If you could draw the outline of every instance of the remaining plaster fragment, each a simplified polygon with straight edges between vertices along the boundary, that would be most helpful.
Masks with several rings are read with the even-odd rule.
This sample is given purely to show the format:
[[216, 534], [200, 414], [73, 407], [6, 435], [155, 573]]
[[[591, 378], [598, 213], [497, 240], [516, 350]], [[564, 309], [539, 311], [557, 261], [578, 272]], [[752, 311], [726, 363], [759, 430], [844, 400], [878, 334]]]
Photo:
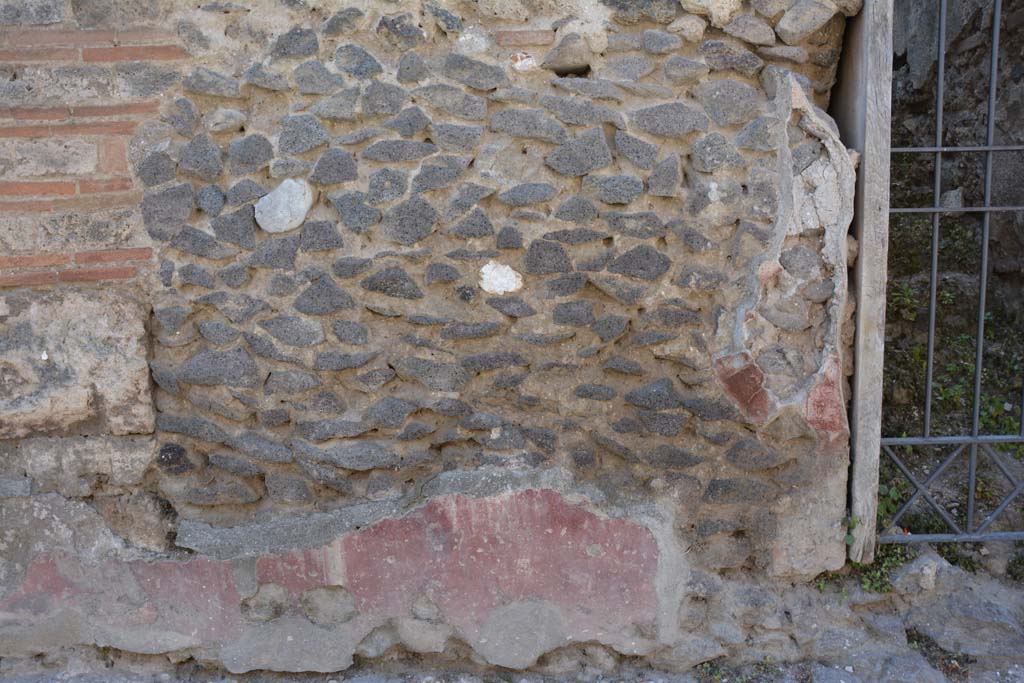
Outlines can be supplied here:
[[480, 286], [486, 292], [496, 294], [503, 294], [516, 291], [522, 288], [523, 284], [522, 276], [510, 266], [496, 262], [492, 260], [480, 268]]

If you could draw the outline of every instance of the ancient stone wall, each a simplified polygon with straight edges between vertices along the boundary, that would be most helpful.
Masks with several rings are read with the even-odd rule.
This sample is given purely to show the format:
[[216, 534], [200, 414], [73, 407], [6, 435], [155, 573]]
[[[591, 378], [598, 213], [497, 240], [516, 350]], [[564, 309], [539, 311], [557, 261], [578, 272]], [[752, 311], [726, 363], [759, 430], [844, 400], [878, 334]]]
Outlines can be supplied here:
[[232, 3], [1, 0], [0, 287], [0, 389], [0, 658], [17, 662], [98, 648], [245, 671], [340, 671], [356, 662], [420, 656], [450, 665], [525, 669], [583, 658], [607, 669], [623, 657], [678, 671], [719, 656], [800, 658], [815, 646], [793, 644], [770, 592], [843, 565], [848, 454], [845, 377], [850, 373], [847, 274], [854, 169], [826, 108], [851, 2], [738, 0], [507, 0], [345, 3], [290, 0]]

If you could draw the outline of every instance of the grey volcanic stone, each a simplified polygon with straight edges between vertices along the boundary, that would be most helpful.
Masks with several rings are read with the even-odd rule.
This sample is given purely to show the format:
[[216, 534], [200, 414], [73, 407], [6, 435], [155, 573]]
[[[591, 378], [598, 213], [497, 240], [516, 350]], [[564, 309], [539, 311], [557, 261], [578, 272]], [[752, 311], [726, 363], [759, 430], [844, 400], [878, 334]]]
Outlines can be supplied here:
[[324, 341], [324, 335], [321, 326], [317, 323], [310, 322], [296, 316], [284, 315], [279, 315], [260, 322], [259, 325], [278, 341], [291, 346], [300, 347], [312, 346]]
[[486, 352], [467, 356], [461, 359], [460, 365], [470, 372], [477, 373], [506, 368], [529, 365], [529, 361], [518, 353], [502, 351]]
[[695, 83], [706, 77], [709, 72], [709, 68], [705, 63], [684, 58], [678, 55], [673, 55], [664, 62], [663, 72], [667, 80], [674, 85], [686, 85]]
[[236, 340], [240, 334], [238, 330], [225, 323], [215, 320], [201, 321], [197, 326], [199, 332], [204, 338], [213, 343], [219, 345], [230, 343]]
[[412, 278], [401, 268], [397, 266], [390, 266], [362, 280], [359, 285], [368, 291], [379, 293], [391, 297], [407, 299], [423, 299], [423, 294]]
[[740, 45], [724, 40], [706, 40], [699, 48], [699, 52], [704, 58], [708, 66], [715, 71], [729, 70], [736, 71], [747, 76], [754, 76], [763, 68], [764, 62], [759, 57]]
[[527, 273], [536, 275], [569, 272], [573, 269], [571, 262], [564, 248], [559, 244], [545, 240], [535, 240], [529, 244], [524, 261], [524, 268]]
[[796, 45], [802, 42], [813, 33], [823, 27], [832, 17], [836, 12], [835, 7], [830, 3], [820, 2], [816, 0], [797, 0], [784, 14], [775, 27], [775, 31], [782, 40], [790, 45]]
[[619, 57], [609, 60], [602, 74], [617, 80], [633, 82], [638, 81], [654, 71], [655, 64], [645, 57], [637, 55]]
[[385, 203], [398, 199], [405, 195], [408, 185], [408, 175], [405, 171], [398, 169], [385, 168], [374, 172], [369, 178], [366, 199], [369, 204], [374, 205]]
[[226, 202], [226, 196], [222, 190], [217, 185], [206, 185], [200, 189], [196, 196], [198, 208], [211, 217], [215, 217], [219, 215]]
[[746, 438], [736, 442], [726, 453], [725, 457], [733, 466], [746, 471], [758, 471], [771, 469], [777, 467], [793, 458], [792, 454], [781, 453], [764, 445], [755, 439]]
[[577, 326], [589, 326], [594, 322], [593, 305], [588, 301], [570, 301], [557, 304], [554, 309], [552, 318], [555, 324]]
[[496, 238], [496, 246], [500, 249], [522, 249], [522, 234], [512, 225], [506, 225], [501, 228]]
[[772, 493], [772, 488], [766, 483], [751, 479], [727, 478], [719, 478], [711, 480], [702, 497], [703, 502], [715, 504], [763, 503]]
[[627, 393], [624, 398], [628, 404], [651, 410], [662, 410], [678, 408], [683, 406], [683, 401], [670, 378], [662, 378]]
[[399, 59], [396, 77], [400, 83], [415, 83], [424, 79], [429, 73], [429, 69], [426, 63], [422, 57], [416, 53], [408, 51]]
[[625, 316], [614, 315], [610, 315], [595, 321], [591, 327], [591, 329], [603, 342], [607, 342], [620, 336], [625, 332], [629, 322], [629, 318]]
[[364, 150], [362, 154], [363, 158], [376, 161], [393, 163], [408, 161], [415, 161], [434, 153], [438, 150], [435, 145], [426, 142], [407, 140], [382, 140], [374, 143]]
[[270, 373], [263, 387], [264, 393], [269, 394], [281, 393], [290, 394], [301, 393], [321, 386], [322, 382], [314, 375], [306, 372], [295, 370], [275, 370]]
[[547, 183], [531, 182], [518, 185], [499, 194], [496, 198], [503, 203], [516, 207], [549, 201], [557, 194], [558, 189]]
[[449, 229], [448, 232], [459, 237], [468, 238], [476, 238], [489, 236], [494, 234], [494, 228], [486, 213], [481, 208], [476, 207], [464, 218]]
[[277, 38], [272, 50], [272, 56], [279, 58], [310, 56], [315, 55], [319, 49], [319, 43], [314, 30], [296, 26]]
[[614, 136], [616, 151], [636, 166], [645, 169], [651, 169], [654, 165], [657, 153], [657, 146], [642, 140], [620, 130], [616, 130]]
[[228, 191], [226, 196], [226, 200], [229, 205], [235, 206], [255, 201], [259, 199], [267, 194], [267, 190], [251, 179], [243, 179], [233, 185]]
[[607, 270], [611, 272], [649, 281], [656, 280], [667, 272], [671, 264], [671, 260], [665, 255], [650, 245], [638, 245], [612, 261]]
[[548, 290], [551, 296], [567, 296], [578, 293], [586, 284], [588, 279], [585, 273], [572, 273], [554, 278], [547, 281]]
[[237, 288], [242, 286], [248, 282], [250, 278], [249, 268], [244, 264], [239, 263], [228, 266], [217, 271], [217, 276], [219, 280], [228, 286], [233, 288]]
[[331, 93], [343, 87], [344, 79], [340, 75], [330, 72], [324, 64], [318, 60], [309, 60], [297, 66], [293, 72], [293, 78], [300, 94], [318, 94], [323, 95]]
[[662, 236], [665, 232], [666, 228], [659, 217], [654, 212], [644, 212], [638, 213], [608, 212], [605, 216], [609, 229], [615, 232], [642, 239]]
[[185, 361], [179, 369], [177, 375], [179, 381], [200, 385], [223, 385], [246, 388], [258, 386], [261, 380], [258, 367], [246, 350], [241, 347], [236, 347], [223, 351], [217, 351], [209, 349], [202, 349]]
[[348, 7], [342, 9], [335, 13], [328, 19], [324, 23], [321, 28], [322, 33], [327, 36], [335, 36], [348, 34], [356, 31], [359, 27], [364, 15], [363, 11], [355, 7]]
[[243, 138], [233, 140], [229, 143], [228, 156], [230, 172], [236, 175], [243, 175], [255, 172], [266, 166], [273, 157], [274, 153], [272, 144], [263, 135], [250, 135]]
[[338, 286], [329, 276], [324, 275], [313, 281], [306, 290], [297, 297], [293, 304], [293, 308], [301, 313], [309, 315], [323, 315], [333, 313], [341, 310], [354, 308], [355, 303], [352, 297]]
[[248, 68], [243, 74], [243, 83], [268, 90], [282, 92], [290, 89], [290, 85], [286, 76], [282, 73], [267, 70], [261, 63], [255, 63]]
[[222, 155], [220, 147], [208, 135], [202, 134], [194, 138], [181, 149], [178, 167], [182, 173], [212, 182], [220, 176], [223, 170]]
[[595, 191], [597, 197], [601, 202], [609, 204], [627, 204], [631, 202], [644, 192], [644, 184], [640, 179], [629, 175], [612, 175], [608, 176], [596, 175], [587, 175], [583, 181], [584, 189], [589, 188]]
[[266, 239], [259, 243], [249, 260], [249, 266], [277, 269], [289, 269], [293, 268], [299, 244], [299, 235], [291, 235], [290, 236]]
[[479, 146], [483, 133], [483, 127], [479, 126], [461, 125], [445, 123], [432, 123], [431, 128], [431, 137], [436, 144], [443, 149], [457, 151], [470, 151]]
[[254, 207], [249, 204], [231, 213], [216, 217], [211, 222], [211, 226], [218, 240], [231, 243], [250, 250], [256, 248], [256, 230], [257, 226], [254, 216]]
[[360, 46], [351, 43], [338, 46], [334, 56], [334, 63], [341, 70], [357, 78], [364, 79], [383, 73], [383, 68], [376, 58]]
[[566, 199], [555, 212], [554, 217], [560, 220], [578, 223], [589, 223], [597, 219], [599, 214], [596, 207], [587, 199], [579, 195], [575, 195]]
[[545, 164], [560, 174], [570, 176], [581, 176], [611, 164], [613, 160], [602, 128], [593, 128], [581, 134], [574, 139], [560, 146], [545, 158]]
[[174, 179], [176, 171], [176, 164], [166, 152], [158, 151], [148, 154], [136, 167], [136, 174], [146, 187], [162, 184]]
[[542, 68], [551, 70], [560, 75], [579, 73], [584, 73], [589, 70], [593, 55], [585, 40], [577, 33], [570, 33], [561, 37], [558, 45], [548, 51], [541, 63]]
[[491, 196], [495, 194], [495, 190], [491, 188], [471, 182], [465, 182], [460, 185], [447, 209], [444, 213], [444, 220], [450, 220], [465, 213], [471, 209], [483, 198]]
[[411, 106], [400, 111], [397, 115], [386, 121], [381, 125], [394, 131], [403, 137], [409, 137], [426, 128], [432, 122], [419, 106]]
[[454, 267], [448, 264], [440, 263], [432, 263], [428, 265], [425, 274], [425, 281], [427, 285], [437, 282], [445, 283], [454, 282], [461, 278], [460, 272]]
[[712, 120], [719, 126], [731, 126], [747, 122], [760, 114], [759, 95], [754, 88], [738, 81], [726, 80], [707, 81], [695, 87], [693, 93]]
[[368, 328], [364, 325], [355, 321], [345, 320], [336, 320], [332, 325], [332, 329], [337, 339], [343, 343], [354, 345], [365, 345], [368, 341]]
[[382, 443], [369, 441], [357, 441], [353, 442], [344, 442], [326, 449], [317, 449], [297, 442], [296, 447], [299, 453], [312, 459], [327, 463], [339, 468], [357, 471], [366, 471], [376, 469], [397, 467], [401, 462], [401, 456]]
[[236, 254], [237, 250], [227, 245], [223, 245], [206, 233], [186, 225], [182, 230], [178, 232], [170, 242], [170, 246], [181, 251], [201, 257], [216, 260], [227, 258]]
[[371, 425], [388, 428], [399, 428], [411, 414], [420, 409], [416, 404], [394, 397], [385, 397], [372, 404], [367, 410], [364, 416], [364, 421]]
[[772, 46], [775, 42], [775, 33], [770, 25], [761, 18], [751, 14], [742, 14], [737, 16], [723, 28], [724, 32], [747, 43], [765, 46]]
[[507, 134], [513, 137], [537, 139], [547, 142], [558, 143], [566, 143], [569, 137], [567, 130], [559, 123], [538, 109], [529, 109], [507, 108], [496, 113], [490, 118], [489, 127], [491, 131]]
[[706, 131], [708, 127], [708, 119], [704, 114], [697, 110], [678, 102], [672, 102], [645, 108], [633, 112], [632, 117], [633, 123], [642, 131], [662, 137], [681, 138], [693, 132], [700, 131]]
[[573, 246], [601, 240], [609, 235], [605, 233], [585, 228], [579, 228], [575, 229], [553, 231], [542, 235], [543, 239], [559, 242]]
[[673, 197], [678, 195], [681, 181], [681, 174], [678, 154], [672, 154], [667, 157], [657, 164], [648, 179], [647, 184], [647, 191], [651, 196]]
[[446, 363], [415, 357], [402, 357], [391, 363], [399, 375], [419, 382], [428, 388], [440, 391], [458, 391], [471, 379], [468, 371], [456, 364]]
[[653, 29], [647, 29], [642, 35], [642, 41], [643, 49], [648, 52], [654, 54], [665, 54], [676, 50], [683, 46], [682, 39], [675, 35], [664, 31]]
[[331, 250], [342, 247], [344, 242], [333, 223], [326, 221], [308, 221], [302, 225], [299, 249], [303, 252], [314, 252]]
[[734, 166], [741, 165], [745, 162], [730, 142], [721, 133], [715, 132], [693, 142], [691, 150], [691, 160], [695, 169], [701, 172], [712, 172], [726, 165]]
[[358, 176], [357, 165], [354, 157], [348, 151], [334, 148], [327, 148], [319, 158], [309, 178], [310, 182], [322, 185], [331, 185], [356, 180]]
[[574, 395], [579, 398], [602, 401], [612, 400], [617, 394], [616, 390], [610, 386], [595, 384], [584, 384], [576, 387]]
[[313, 114], [328, 121], [355, 121], [358, 117], [357, 107], [360, 97], [361, 89], [357, 86], [340, 91], [321, 99], [308, 110]]
[[605, 123], [609, 123], [618, 129], [626, 128], [625, 120], [618, 110], [604, 105], [598, 105], [587, 99], [554, 95], [542, 95], [539, 100], [540, 104], [546, 109], [550, 111], [562, 122], [574, 125], [587, 125]]
[[146, 193], [141, 204], [141, 210], [143, 221], [148, 233], [155, 239], [166, 240], [188, 220], [195, 207], [195, 199], [191, 185], [186, 183], [168, 187], [164, 189]]
[[438, 5], [433, 3], [426, 3], [424, 7], [430, 15], [434, 17], [435, 23], [446, 33], [460, 32], [463, 27], [462, 19], [458, 16]]
[[439, 217], [438, 213], [431, 204], [419, 196], [415, 196], [397, 205], [384, 216], [380, 231], [385, 238], [407, 246], [414, 244], [431, 234]]
[[738, 148], [760, 151], [772, 151], [778, 148], [780, 141], [781, 122], [775, 118], [767, 116], [761, 116], [747, 123], [736, 136], [735, 143]]
[[420, 193], [447, 187], [457, 181], [460, 176], [464, 173], [471, 158], [452, 155], [440, 155], [422, 162], [420, 172], [413, 178], [412, 187], [412, 193]]
[[182, 85], [186, 91], [201, 94], [229, 98], [237, 98], [241, 97], [240, 84], [238, 80], [205, 67], [197, 67], [183, 80]]
[[417, 88], [413, 93], [416, 98], [421, 99], [434, 107], [459, 118], [470, 120], [483, 120], [486, 116], [486, 100], [480, 97], [468, 94], [457, 88], [447, 85], [437, 84]]
[[621, 102], [623, 98], [622, 90], [611, 81], [599, 79], [568, 77], [556, 77], [551, 80], [551, 84], [575, 94], [599, 100], [610, 100]]
[[464, 339], [474, 339], [490, 337], [499, 333], [502, 328], [501, 324], [492, 322], [456, 322], [446, 325], [441, 332], [441, 337], [445, 339], [451, 339], [455, 340]]
[[424, 42], [425, 34], [415, 22], [412, 15], [408, 12], [395, 15], [388, 15], [381, 18], [377, 25], [376, 30], [377, 35], [381, 36], [400, 49], [409, 50]]
[[367, 205], [367, 197], [365, 193], [354, 191], [350, 191], [328, 196], [329, 200], [335, 208], [345, 227], [357, 234], [362, 234], [381, 221], [382, 215], [380, 210]]
[[304, 438], [316, 442], [320, 442], [334, 438], [352, 438], [368, 432], [373, 427], [361, 421], [357, 421], [334, 419], [300, 422], [297, 426], [299, 434]]
[[319, 370], [327, 370], [336, 371], [359, 368], [364, 366], [379, 356], [381, 352], [377, 351], [351, 354], [334, 351], [325, 351], [327, 352], [318, 353], [314, 360], [314, 369]]
[[368, 258], [348, 257], [343, 257], [332, 263], [332, 271], [334, 275], [340, 278], [346, 279], [354, 277], [366, 271], [372, 265], [372, 260]]
[[362, 111], [365, 116], [384, 115], [393, 115], [400, 111], [409, 97], [408, 92], [401, 87], [384, 83], [374, 80], [364, 88], [362, 96]]
[[316, 148], [330, 141], [330, 136], [314, 115], [306, 114], [300, 114], [291, 116], [287, 116], [282, 119], [282, 129], [278, 139], [278, 150], [284, 154], [300, 154]]
[[504, 71], [501, 67], [470, 58], [456, 53], [450, 53], [445, 58], [443, 65], [444, 76], [475, 89], [486, 91], [493, 90], [508, 84], [508, 79]]

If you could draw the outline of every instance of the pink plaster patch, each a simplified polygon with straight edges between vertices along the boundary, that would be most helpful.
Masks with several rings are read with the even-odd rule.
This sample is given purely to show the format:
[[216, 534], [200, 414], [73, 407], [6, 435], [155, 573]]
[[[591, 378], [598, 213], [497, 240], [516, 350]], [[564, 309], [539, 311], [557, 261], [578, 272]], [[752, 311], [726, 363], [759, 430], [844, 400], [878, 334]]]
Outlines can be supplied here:
[[805, 405], [805, 418], [812, 427], [827, 434], [830, 442], [848, 439], [849, 433], [846, 406], [842, 392], [842, 373], [839, 359], [831, 355], [826, 361], [807, 397]]
[[630, 521], [601, 518], [579, 506], [571, 505], [552, 490], [527, 490], [479, 500], [458, 495], [443, 497], [401, 519], [382, 521], [344, 539], [348, 589], [357, 597], [360, 611], [387, 616], [408, 616], [412, 602], [421, 594], [430, 597], [451, 623], [470, 631], [481, 625], [495, 608], [515, 601], [543, 600], [559, 608], [570, 631], [595, 634], [618, 631], [632, 624], [653, 624], [657, 601], [654, 584], [657, 567], [657, 546], [649, 530]]
[[748, 351], [717, 358], [714, 363], [718, 378], [725, 392], [745, 417], [755, 422], [764, 422], [775, 409], [774, 401], [771, 396], [764, 388], [764, 373], [757, 365]]

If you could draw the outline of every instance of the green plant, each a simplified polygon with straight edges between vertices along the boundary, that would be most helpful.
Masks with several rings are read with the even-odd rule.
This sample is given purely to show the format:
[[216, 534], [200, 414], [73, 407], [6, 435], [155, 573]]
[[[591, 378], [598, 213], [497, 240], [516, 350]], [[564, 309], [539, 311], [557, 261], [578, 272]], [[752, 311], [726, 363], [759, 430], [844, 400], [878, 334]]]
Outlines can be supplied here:
[[896, 315], [906, 321], [916, 321], [918, 313], [918, 305], [917, 296], [913, 285], [907, 282], [901, 282], [894, 285], [888, 296], [888, 300], [891, 311]]
[[1024, 553], [1019, 553], [1007, 564], [1007, 575], [1012, 579], [1019, 582], [1024, 582]]
[[904, 493], [899, 483], [894, 483], [890, 484], [880, 483], [878, 493], [878, 503], [877, 514], [880, 524], [884, 528], [892, 517], [900, 509], [903, 499]]
[[885, 544], [877, 547], [873, 563], [868, 564], [852, 563], [854, 573], [863, 589], [870, 592], [886, 593], [892, 590], [891, 577], [893, 571], [913, 558], [915, 553], [909, 548], [900, 544]]

